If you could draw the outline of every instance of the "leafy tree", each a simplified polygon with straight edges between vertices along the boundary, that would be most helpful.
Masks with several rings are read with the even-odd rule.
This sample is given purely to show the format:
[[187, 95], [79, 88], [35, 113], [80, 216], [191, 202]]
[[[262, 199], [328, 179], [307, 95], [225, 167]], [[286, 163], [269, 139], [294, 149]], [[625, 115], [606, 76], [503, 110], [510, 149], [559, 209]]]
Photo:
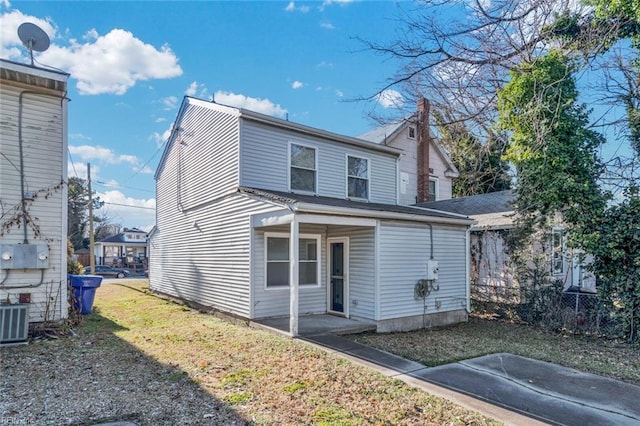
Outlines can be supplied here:
[[588, 249], [594, 256], [593, 268], [601, 279], [599, 287], [599, 294], [608, 311], [617, 313], [625, 328], [625, 334], [630, 341], [640, 341], [637, 330], [640, 326], [640, 193], [637, 187], [632, 187], [627, 192], [627, 198], [619, 204], [610, 207], [598, 227], [598, 237]]
[[452, 196], [458, 197], [505, 190], [510, 188], [511, 179], [507, 162], [502, 159], [504, 153], [505, 145], [500, 138], [493, 137], [482, 143], [469, 131], [463, 123], [446, 123], [450, 121], [445, 118], [442, 113], [434, 112], [436, 124], [439, 130], [439, 141], [449, 153], [452, 161], [461, 175], [453, 183]]
[[[88, 228], [88, 212], [89, 194], [87, 181], [83, 179], [75, 177], [71, 177], [68, 181], [68, 238], [72, 243], [74, 250], [84, 248], [88, 248], [88, 239], [84, 239]], [[100, 201], [99, 197], [93, 197], [93, 209], [96, 210], [103, 206], [104, 202]]]
[[573, 74], [573, 62], [559, 51], [551, 51], [549, 54], [531, 63], [523, 64], [511, 73], [511, 80], [498, 94], [499, 124], [502, 129], [510, 132], [511, 136], [506, 158], [516, 166], [517, 176], [515, 208], [519, 215], [519, 220], [525, 229], [544, 229], [556, 213], [562, 213], [563, 219], [570, 224], [573, 235], [583, 238], [593, 233], [593, 225], [598, 222], [607, 201], [596, 182], [603, 168], [597, 156], [597, 149], [603, 141], [602, 136], [588, 128], [588, 120], [585, 108], [576, 101], [578, 95]]

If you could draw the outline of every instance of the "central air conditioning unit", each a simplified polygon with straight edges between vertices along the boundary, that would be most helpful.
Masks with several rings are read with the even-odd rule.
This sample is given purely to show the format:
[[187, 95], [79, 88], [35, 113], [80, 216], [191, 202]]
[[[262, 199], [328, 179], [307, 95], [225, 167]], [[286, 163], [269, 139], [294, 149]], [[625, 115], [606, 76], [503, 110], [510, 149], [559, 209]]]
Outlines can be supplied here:
[[0, 344], [19, 343], [26, 343], [28, 338], [28, 330], [29, 326], [28, 315], [28, 304], [16, 304], [12, 305], [0, 305]]

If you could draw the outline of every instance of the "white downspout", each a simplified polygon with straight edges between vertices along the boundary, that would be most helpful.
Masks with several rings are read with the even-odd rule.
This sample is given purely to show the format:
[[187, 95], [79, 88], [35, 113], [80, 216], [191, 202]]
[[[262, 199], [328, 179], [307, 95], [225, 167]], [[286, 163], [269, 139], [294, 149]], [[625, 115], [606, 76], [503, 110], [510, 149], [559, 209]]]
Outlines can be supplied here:
[[298, 316], [299, 310], [299, 285], [298, 266], [299, 244], [299, 225], [297, 217], [294, 214], [290, 227], [290, 249], [289, 253], [290, 267], [290, 276], [289, 280], [290, 290], [290, 334], [294, 337], [298, 336], [298, 330], [299, 320]]

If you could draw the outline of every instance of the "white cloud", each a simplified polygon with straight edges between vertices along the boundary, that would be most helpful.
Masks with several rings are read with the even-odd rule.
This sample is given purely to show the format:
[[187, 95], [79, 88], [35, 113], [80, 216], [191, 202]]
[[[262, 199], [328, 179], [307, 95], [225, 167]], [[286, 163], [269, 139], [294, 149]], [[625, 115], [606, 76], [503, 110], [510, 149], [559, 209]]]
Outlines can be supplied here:
[[388, 89], [376, 95], [376, 99], [379, 104], [384, 108], [398, 107], [402, 107], [404, 103], [404, 99], [400, 93], [392, 89]]
[[149, 139], [154, 141], [156, 145], [158, 148], [162, 146], [168, 139], [171, 134], [172, 129], [173, 127], [173, 123], [171, 123], [169, 127], [163, 132], [161, 133], [155, 132], [150, 135]]
[[326, 7], [334, 5], [346, 6], [348, 4], [353, 2], [355, 0], [324, 0], [321, 6], [319, 6], [319, 10], [323, 11]]
[[[67, 175], [69, 177], [77, 177], [83, 179], [87, 179], [87, 164], [83, 162], [70, 162], [68, 166]], [[92, 164], [91, 167], [91, 171], [92, 179], [97, 180], [100, 173], [100, 166]]]
[[186, 90], [185, 93], [188, 96], [196, 96], [202, 99], [205, 99], [209, 97], [208, 91], [207, 87], [203, 84], [193, 81]]
[[97, 160], [109, 164], [115, 164], [128, 163], [135, 166], [139, 164], [139, 161], [137, 157], [133, 155], [116, 155], [111, 149], [98, 146], [85, 145], [77, 146], [69, 145], [69, 150], [72, 155], [77, 155], [84, 161]]
[[335, 27], [332, 23], [326, 22], [321, 22], [320, 25], [322, 28], [330, 30], [334, 30], [335, 28]]
[[177, 108], [178, 104], [178, 98], [175, 96], [171, 96], [164, 98], [160, 101], [164, 106], [165, 110], [172, 110]]
[[337, 89], [336, 90], [335, 92], [337, 97], [343, 97], [344, 95], [345, 94], [341, 91]]
[[13, 60], [27, 60], [27, 54], [17, 35], [17, 27], [24, 22], [31, 22], [42, 28], [53, 41], [48, 50], [34, 56], [39, 63], [62, 69], [70, 73], [71, 77], [78, 80], [77, 87], [81, 94], [94, 95], [108, 93], [120, 95], [125, 93], [138, 82], [153, 79], [164, 79], [179, 76], [183, 72], [174, 53], [167, 44], [157, 48], [135, 37], [131, 32], [121, 29], [114, 29], [102, 36], [94, 29], [87, 31], [80, 41], [73, 39], [68, 40], [68, 45], [62, 45], [54, 42], [65, 36], [57, 33], [57, 28], [54, 23], [48, 20], [26, 15], [17, 10], [0, 15], [0, 56]]
[[284, 10], [288, 12], [292, 12], [297, 11], [303, 13], [308, 13], [310, 9], [310, 7], [305, 5], [306, 6], [296, 6], [294, 2], [295, 1], [290, 1], [287, 5]]
[[334, 66], [334, 64], [326, 61], [323, 61], [316, 65], [317, 70], [318, 69], [327, 68], [333, 68]]
[[297, 80], [292, 83], [292, 87], [294, 90], [297, 89], [302, 88], [304, 85], [305, 84]]
[[282, 117], [286, 115], [287, 111], [278, 104], [274, 104], [268, 99], [264, 99], [249, 97], [245, 96], [245, 95], [222, 91], [217, 91], [215, 94], [214, 99], [216, 103], [242, 108], [273, 116]]
[[96, 192], [100, 199], [106, 203], [99, 211], [99, 214], [106, 214], [115, 223], [119, 223], [123, 226], [131, 228], [134, 227], [147, 231], [151, 230], [155, 223], [155, 211], [156, 203], [155, 198], [143, 199], [138, 199], [127, 196], [118, 190], [111, 190], [104, 192]]

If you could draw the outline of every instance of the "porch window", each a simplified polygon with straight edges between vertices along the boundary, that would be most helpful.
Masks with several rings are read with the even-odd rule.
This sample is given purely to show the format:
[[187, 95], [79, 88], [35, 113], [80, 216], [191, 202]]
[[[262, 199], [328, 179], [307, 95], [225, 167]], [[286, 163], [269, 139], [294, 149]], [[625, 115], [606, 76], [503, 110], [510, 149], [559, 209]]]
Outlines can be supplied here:
[[115, 246], [105, 246], [104, 249], [104, 256], [107, 257], [117, 257], [118, 255], [119, 247]]
[[353, 198], [368, 199], [369, 181], [369, 172], [368, 159], [351, 156], [347, 156], [347, 192], [349, 198]]
[[290, 189], [293, 191], [300, 191], [316, 193], [316, 148], [290, 143]]
[[[283, 235], [287, 234], [277, 235], [266, 235], [266, 288], [289, 288], [289, 238]], [[320, 269], [318, 264], [320, 244], [320, 236], [308, 235], [303, 235], [299, 240], [299, 252], [298, 256], [299, 262], [299, 284], [302, 286], [318, 286], [320, 281], [319, 274]]]
[[553, 275], [561, 275], [565, 273], [564, 264], [565, 255], [564, 252], [564, 237], [563, 230], [559, 229], [555, 229], [552, 231], [551, 246], [551, 250], [552, 272]]

